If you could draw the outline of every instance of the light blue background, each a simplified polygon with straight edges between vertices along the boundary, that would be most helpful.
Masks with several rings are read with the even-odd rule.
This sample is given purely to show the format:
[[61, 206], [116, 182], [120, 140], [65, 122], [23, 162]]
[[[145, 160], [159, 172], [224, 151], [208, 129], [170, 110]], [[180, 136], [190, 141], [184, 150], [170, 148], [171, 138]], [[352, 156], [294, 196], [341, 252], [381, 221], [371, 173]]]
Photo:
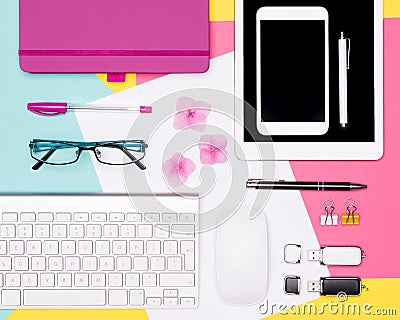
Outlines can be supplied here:
[[38, 172], [31, 169], [34, 161], [30, 156], [28, 144], [31, 139], [36, 138], [71, 140], [82, 140], [82, 134], [73, 112], [56, 117], [42, 117], [31, 113], [25, 108], [28, 102], [38, 101], [87, 102], [103, 97], [112, 93], [95, 75], [58, 75], [30, 74], [22, 72], [19, 67], [18, 54], [18, 0], [0, 0], [0, 129], [1, 137], [0, 160], [0, 192], [4, 193], [35, 192], [101, 192], [101, 187], [88, 154], [83, 154], [78, 163], [67, 166], [54, 166], [44, 165]]

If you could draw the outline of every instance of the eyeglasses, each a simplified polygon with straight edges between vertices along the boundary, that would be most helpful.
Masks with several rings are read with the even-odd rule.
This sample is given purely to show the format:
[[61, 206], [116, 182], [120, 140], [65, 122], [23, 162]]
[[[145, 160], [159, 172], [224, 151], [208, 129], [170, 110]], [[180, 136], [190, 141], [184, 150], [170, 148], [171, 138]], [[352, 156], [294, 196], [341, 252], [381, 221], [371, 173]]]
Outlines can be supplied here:
[[139, 169], [143, 170], [147, 169], [141, 161], [144, 158], [146, 149], [149, 146], [142, 140], [124, 140], [112, 141], [90, 142], [83, 142], [33, 139], [29, 144], [31, 157], [38, 162], [31, 169], [38, 170], [43, 164], [56, 165], [67, 165], [77, 162], [82, 152], [87, 150], [93, 152], [97, 160], [101, 163], [109, 165], [126, 165], [133, 164], [137, 165]]

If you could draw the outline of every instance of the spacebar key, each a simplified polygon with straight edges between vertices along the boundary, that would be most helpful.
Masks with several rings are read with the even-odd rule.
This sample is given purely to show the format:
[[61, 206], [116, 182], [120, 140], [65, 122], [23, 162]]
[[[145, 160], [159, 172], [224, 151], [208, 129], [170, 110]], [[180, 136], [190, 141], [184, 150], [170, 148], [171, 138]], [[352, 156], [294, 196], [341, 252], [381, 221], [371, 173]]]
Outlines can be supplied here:
[[23, 301], [25, 306], [104, 306], [106, 303], [106, 290], [43, 290], [39, 289], [37, 290], [24, 290], [23, 297]]

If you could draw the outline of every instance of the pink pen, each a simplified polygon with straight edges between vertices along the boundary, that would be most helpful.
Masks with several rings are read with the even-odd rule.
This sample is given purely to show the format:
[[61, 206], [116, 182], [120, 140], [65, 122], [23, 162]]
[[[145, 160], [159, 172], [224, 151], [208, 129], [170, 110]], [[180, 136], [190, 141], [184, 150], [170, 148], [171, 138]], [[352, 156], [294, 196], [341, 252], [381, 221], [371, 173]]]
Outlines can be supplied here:
[[36, 114], [44, 116], [56, 116], [62, 114], [64, 114], [68, 111], [98, 111], [102, 112], [123, 111], [131, 112], [136, 113], [152, 113], [152, 107], [148, 106], [140, 106], [136, 107], [130, 106], [123, 106], [101, 105], [84, 105], [80, 106], [67, 103], [47, 102], [37, 102], [33, 103], [28, 103], [27, 109]]

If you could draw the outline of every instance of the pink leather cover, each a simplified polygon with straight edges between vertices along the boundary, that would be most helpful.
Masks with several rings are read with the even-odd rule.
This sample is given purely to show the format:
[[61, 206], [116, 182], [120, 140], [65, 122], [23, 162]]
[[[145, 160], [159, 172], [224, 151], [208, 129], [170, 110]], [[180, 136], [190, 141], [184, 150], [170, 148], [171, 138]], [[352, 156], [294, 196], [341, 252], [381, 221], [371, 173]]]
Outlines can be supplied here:
[[209, 68], [209, 17], [208, 0], [37, 0], [20, 0], [20, 66], [23, 71], [35, 73], [171, 73], [204, 72]]

